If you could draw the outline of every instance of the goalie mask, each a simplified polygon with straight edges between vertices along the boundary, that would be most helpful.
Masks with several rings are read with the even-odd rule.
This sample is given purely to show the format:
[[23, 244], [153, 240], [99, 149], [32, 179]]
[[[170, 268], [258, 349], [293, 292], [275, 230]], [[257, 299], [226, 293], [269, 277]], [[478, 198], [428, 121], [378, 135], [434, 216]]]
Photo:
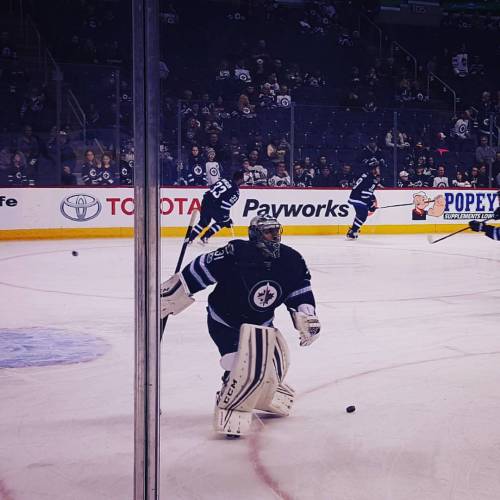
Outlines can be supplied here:
[[282, 226], [274, 217], [267, 215], [260, 216], [257, 216], [252, 219], [249, 226], [249, 240], [255, 244], [261, 251], [265, 258], [279, 258], [280, 254], [280, 246], [282, 230]]

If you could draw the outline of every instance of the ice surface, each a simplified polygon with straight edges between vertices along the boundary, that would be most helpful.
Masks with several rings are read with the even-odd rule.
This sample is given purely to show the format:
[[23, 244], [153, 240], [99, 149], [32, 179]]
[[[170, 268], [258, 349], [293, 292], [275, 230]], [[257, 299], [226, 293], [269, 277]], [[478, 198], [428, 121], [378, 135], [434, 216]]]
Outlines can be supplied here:
[[[166, 499], [286, 499], [393, 500], [500, 499], [500, 271], [500, 244], [475, 233], [454, 237], [430, 246], [424, 235], [392, 236], [363, 235], [354, 243], [339, 237], [286, 237], [284, 241], [302, 252], [310, 266], [323, 331], [320, 339], [309, 348], [300, 348], [286, 309], [278, 312], [276, 324], [288, 338], [293, 361], [287, 382], [296, 388], [299, 396], [292, 416], [287, 419], [260, 419], [251, 438], [231, 442], [219, 438], [210, 430], [214, 398], [220, 382], [219, 356], [207, 333], [205, 322], [206, 292], [198, 294], [195, 306], [169, 322], [162, 349], [161, 496]], [[129, 240], [78, 240], [0, 243], [0, 328], [19, 330], [50, 329], [97, 336], [111, 346], [104, 355], [90, 362], [50, 366], [0, 369], [0, 500], [123, 500], [132, 498], [133, 473], [133, 243]], [[163, 240], [164, 276], [173, 269], [180, 244], [180, 239]], [[186, 262], [205, 248], [189, 247]], [[356, 412], [348, 415], [344, 408], [356, 404]]]

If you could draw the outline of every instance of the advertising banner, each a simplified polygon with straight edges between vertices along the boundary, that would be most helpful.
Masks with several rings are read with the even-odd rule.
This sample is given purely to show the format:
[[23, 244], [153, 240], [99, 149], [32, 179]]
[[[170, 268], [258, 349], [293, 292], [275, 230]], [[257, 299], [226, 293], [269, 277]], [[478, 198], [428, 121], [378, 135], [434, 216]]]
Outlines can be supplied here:
[[[60, 237], [67, 235], [100, 236], [131, 235], [134, 221], [134, 201], [132, 188], [90, 188], [79, 186], [68, 188], [14, 188], [0, 189], [0, 238], [5, 239], [7, 234], [40, 230], [37, 234], [50, 233], [59, 230]], [[370, 214], [364, 228], [364, 232], [424, 232], [447, 231], [447, 226], [464, 224], [473, 219], [484, 219], [491, 217], [496, 205], [496, 191], [492, 189], [475, 190], [465, 189], [380, 189], [375, 192], [378, 210]], [[354, 209], [348, 202], [350, 191], [341, 189], [242, 188], [238, 202], [230, 211], [236, 229], [244, 230], [255, 215], [269, 214], [278, 218], [290, 234], [335, 234], [342, 231], [353, 222]], [[162, 189], [160, 202], [161, 220], [164, 234], [181, 235], [193, 210], [199, 210], [205, 188], [168, 187]], [[113, 228], [126, 229], [120, 233]], [[384, 209], [391, 205], [403, 205]]]

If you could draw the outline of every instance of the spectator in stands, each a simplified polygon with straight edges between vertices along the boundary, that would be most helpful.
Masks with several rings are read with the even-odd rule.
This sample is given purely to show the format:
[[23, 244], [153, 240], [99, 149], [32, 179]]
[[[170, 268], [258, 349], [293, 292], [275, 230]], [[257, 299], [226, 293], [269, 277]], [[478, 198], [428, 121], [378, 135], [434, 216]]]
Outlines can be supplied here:
[[288, 152], [290, 147], [285, 138], [274, 138], [267, 146], [267, 157], [272, 163], [276, 168], [280, 162], [285, 162], [285, 158]]
[[33, 179], [29, 170], [25, 155], [22, 152], [16, 151], [13, 156], [11, 162], [11, 166], [8, 171], [8, 181], [9, 185], [14, 186], [34, 186], [35, 184], [34, 179]]
[[261, 93], [259, 95], [259, 109], [263, 110], [264, 109], [271, 109], [276, 107], [276, 103], [274, 94], [271, 87], [271, 83], [265, 83], [262, 87]]
[[409, 178], [409, 174], [407, 171], [403, 170], [404, 171], [399, 172], [399, 178], [397, 183], [398, 187], [403, 188], [411, 187], [411, 184]]
[[344, 163], [339, 170], [335, 173], [336, 181], [336, 186], [343, 188], [349, 188], [353, 187], [356, 182], [357, 178], [352, 171], [352, 167], [349, 163]]
[[439, 165], [437, 170], [437, 174], [435, 178], [434, 176], [433, 183], [433, 187], [436, 188], [442, 188], [449, 187], [449, 181], [447, 176], [445, 176], [445, 169], [444, 165]]
[[316, 166], [316, 174], [320, 174], [322, 170], [326, 167], [328, 167], [333, 179], [333, 167], [329, 161], [328, 160], [327, 156], [323, 155], [321, 155], [318, 159]]
[[455, 149], [460, 152], [469, 150], [472, 145], [471, 130], [472, 132], [472, 122], [470, 112], [469, 110], [465, 110], [462, 114], [460, 118], [456, 121], [452, 129], [451, 135], [455, 138]]
[[239, 112], [242, 117], [249, 118], [254, 118], [256, 109], [258, 105], [258, 96], [253, 85], [248, 85], [244, 91], [240, 94], [237, 107]]
[[393, 129], [391, 129], [386, 133], [385, 140], [385, 144], [388, 148], [392, 148], [396, 147], [397, 149], [401, 150], [410, 149], [410, 144], [407, 135], [397, 130], [396, 139], [395, 141], [393, 137], [394, 133]]
[[121, 153], [120, 163], [119, 167], [120, 181], [120, 185], [125, 186], [129, 186], [133, 185], [134, 181], [134, 177], [135, 155], [134, 150], [132, 145], [123, 149]]
[[185, 128], [184, 135], [183, 133], [185, 143], [190, 144], [197, 144], [201, 142], [202, 136], [201, 124], [194, 116], [190, 116], [187, 120]]
[[304, 168], [304, 167], [300, 162], [296, 162], [294, 165], [293, 185], [297, 187], [311, 187], [313, 178]]
[[8, 171], [10, 170], [12, 163], [12, 152], [10, 148], [6, 145], [2, 146], [4, 147], [0, 147], [0, 186], [5, 186], [9, 184], [8, 179]]
[[276, 168], [276, 172], [273, 176], [268, 179], [268, 185], [274, 187], [288, 187], [292, 185], [291, 179], [287, 171], [285, 162], [279, 162]]
[[77, 180], [76, 176], [72, 173], [71, 168], [69, 165], [63, 165], [62, 169], [61, 178], [61, 184], [64, 186], [70, 186], [77, 185]]
[[99, 169], [100, 185], [113, 186], [117, 184], [119, 175], [114, 164], [110, 155], [106, 153], [102, 154]]
[[463, 172], [457, 169], [455, 177], [452, 181], [452, 186], [455, 187], [471, 187], [471, 185], [469, 181], [465, 177]]
[[42, 116], [45, 109], [46, 99], [46, 93], [37, 86], [33, 86], [26, 95], [20, 109], [20, 115], [23, 122], [32, 124], [37, 129], [43, 129], [45, 124], [45, 118]]
[[268, 172], [266, 168], [262, 165], [259, 159], [259, 152], [256, 150], [251, 150], [248, 157], [249, 166], [249, 170], [253, 178], [253, 185], [267, 185], [268, 177]]
[[211, 186], [217, 182], [222, 178], [222, 168], [220, 164], [216, 159], [216, 153], [214, 149], [208, 147], [207, 152], [207, 160], [205, 163], [205, 170], [207, 181], [207, 185]]
[[231, 167], [231, 171], [234, 171], [240, 168], [241, 164], [241, 160], [244, 155], [244, 149], [242, 145], [241, 145], [237, 136], [233, 135], [230, 139], [230, 141], [226, 148], [225, 156], [229, 159]]
[[368, 170], [369, 164], [375, 160], [378, 162], [382, 173], [386, 165], [383, 153], [377, 144], [375, 137], [370, 137], [367, 145], [362, 149], [359, 160], [361, 164], [364, 169]]
[[59, 148], [60, 159], [61, 165], [65, 164], [70, 166], [72, 170], [75, 168], [76, 162], [76, 154], [69, 141], [69, 137], [66, 131], [60, 130], [58, 133], [56, 128], [54, 128], [55, 135], [51, 138], [47, 144], [47, 151], [50, 158], [57, 165], [57, 151]]
[[219, 161], [226, 161], [225, 147], [220, 143], [220, 137], [218, 133], [211, 133], [208, 138], [207, 142], [206, 147], [214, 150]]
[[198, 146], [194, 145], [191, 150], [187, 163], [187, 169], [183, 177], [186, 183], [191, 186], [207, 186], [207, 180], [205, 168], [205, 162], [200, 150]]
[[33, 166], [35, 165], [39, 157], [40, 153], [40, 142], [38, 138], [33, 134], [33, 130], [31, 125], [26, 125], [23, 130], [23, 134], [18, 138], [17, 143], [17, 150], [21, 152], [25, 155], [27, 162]]
[[334, 187], [336, 183], [335, 184], [335, 179], [332, 174], [331, 168], [328, 164], [324, 164], [321, 168], [319, 174], [314, 177], [312, 183], [314, 187]]
[[93, 151], [89, 149], [85, 153], [85, 159], [82, 165], [81, 170], [82, 180], [85, 185], [99, 185], [101, 182], [101, 172], [97, 160]]
[[428, 175], [424, 175], [424, 165], [418, 164], [415, 170], [415, 174], [411, 177], [410, 182], [412, 187], [430, 187], [432, 184], [431, 180]]
[[500, 187], [500, 151], [497, 151], [496, 154], [495, 160], [492, 165], [492, 175], [495, 187]]
[[[485, 174], [480, 171], [480, 167], [474, 165], [471, 169], [469, 176], [469, 181], [472, 187], [477, 189], [478, 188], [484, 188], [488, 187], [488, 178]], [[485, 164], [483, 168], [486, 168]]]
[[310, 157], [308, 156], [303, 159], [302, 163], [305, 171], [308, 172], [312, 179], [313, 178], [314, 178], [316, 173], [314, 165]]
[[480, 145], [476, 148], [475, 157], [477, 162], [482, 164], [483, 163], [488, 166], [492, 165], [495, 160], [496, 154], [495, 148], [488, 145], [488, 137], [482, 136], [480, 140]]

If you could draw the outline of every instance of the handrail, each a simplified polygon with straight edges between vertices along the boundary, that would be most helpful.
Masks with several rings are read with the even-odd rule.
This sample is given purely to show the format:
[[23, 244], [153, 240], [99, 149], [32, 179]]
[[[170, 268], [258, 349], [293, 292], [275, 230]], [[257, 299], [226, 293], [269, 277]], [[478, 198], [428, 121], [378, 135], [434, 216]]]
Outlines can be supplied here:
[[453, 96], [453, 116], [457, 117], [456, 116], [457, 108], [457, 96], [456, 91], [440, 78], [436, 75], [433, 73], [429, 71], [427, 75], [427, 98], [429, 98], [430, 94], [430, 85], [431, 79], [434, 79], [440, 82], [446, 89], [450, 91]]
[[[379, 37], [379, 57], [382, 57], [382, 45], [383, 33], [381, 28], [365, 14], [364, 13], [360, 13], [360, 15], [359, 19], [363, 18], [372, 26], [373, 26], [378, 33]], [[361, 22], [359, 22], [360, 33], [361, 31]]]
[[[86, 143], [86, 137], [87, 119], [86, 114], [80, 104], [78, 100], [72, 91], [69, 88], [67, 92], [68, 99], [68, 103], [72, 109], [73, 112], [79, 121], [82, 128], [83, 138], [84, 143]], [[81, 120], [76, 112], [77, 110], [80, 114]]]
[[391, 41], [391, 56], [393, 53], [393, 46], [396, 46], [410, 58], [413, 60], [414, 66], [414, 80], [417, 80], [418, 74], [418, 62], [415, 56], [400, 44], [396, 41]]
[[94, 140], [98, 147], [101, 152], [101, 154], [105, 154], [105, 151], [101, 143], [98, 138], [94, 138]]
[[[40, 33], [33, 20], [29, 14], [26, 17], [26, 25], [35, 33], [37, 41], [38, 55], [38, 63], [39, 69], [41, 69], [42, 63], [42, 38]], [[27, 42], [28, 32], [27, 28], [24, 35], [26, 35], [25, 42]]]

